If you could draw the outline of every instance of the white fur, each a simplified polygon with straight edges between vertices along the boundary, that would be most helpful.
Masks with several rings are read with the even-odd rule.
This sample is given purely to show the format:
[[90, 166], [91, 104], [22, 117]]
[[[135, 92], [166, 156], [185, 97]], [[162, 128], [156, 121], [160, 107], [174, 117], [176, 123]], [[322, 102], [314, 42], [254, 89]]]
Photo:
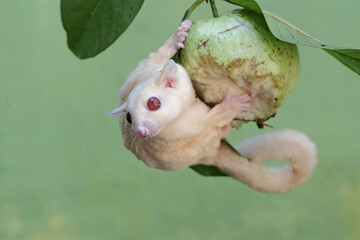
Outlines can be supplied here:
[[[183, 67], [169, 60], [183, 44], [187, 31], [192, 23], [185, 20], [174, 33], [155, 53], [151, 53], [147, 58], [140, 62], [136, 69], [129, 75], [120, 92], [121, 106], [106, 114], [111, 116], [120, 115], [120, 124], [122, 131], [124, 145], [148, 166], [170, 171], [184, 168], [198, 164], [214, 165], [234, 178], [258, 190], [266, 192], [285, 192], [306, 181], [315, 167], [317, 156], [315, 144], [303, 133], [288, 129], [275, 131], [259, 135], [245, 140], [236, 147], [242, 156], [222, 140], [230, 133], [231, 123], [236, 116], [250, 109], [250, 97], [246, 95], [238, 96], [231, 96], [230, 91], [224, 100], [211, 109], [201, 101], [195, 97], [195, 93], [188, 75]], [[273, 158], [289, 160], [290, 165], [278, 168], [265, 168], [260, 163]], [[149, 111], [146, 106], [146, 102], [151, 97], [157, 97], [161, 102], [161, 107], [155, 111]], [[126, 114], [131, 114], [132, 120], [131, 125], [126, 119]]]
[[[250, 160], [244, 164], [240, 164], [243, 160], [239, 161], [229, 158], [221, 159], [220, 168], [235, 178], [258, 190], [268, 192], [286, 192], [304, 182], [309, 178], [317, 163], [317, 150], [315, 144], [303, 133], [289, 129], [282, 129], [255, 136], [247, 139], [234, 146], [242, 155]], [[280, 167], [265, 167], [260, 164], [271, 159], [283, 160], [287, 159], [290, 164]]]

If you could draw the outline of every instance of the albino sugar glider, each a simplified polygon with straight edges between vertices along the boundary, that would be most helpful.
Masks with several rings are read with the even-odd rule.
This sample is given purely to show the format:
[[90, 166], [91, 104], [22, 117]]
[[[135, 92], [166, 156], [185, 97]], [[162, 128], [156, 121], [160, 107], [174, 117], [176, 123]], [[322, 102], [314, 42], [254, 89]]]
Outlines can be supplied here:
[[[196, 97], [191, 81], [185, 69], [171, 59], [179, 48], [184, 48], [183, 42], [191, 25], [190, 21], [186, 19], [180, 26], [159, 49], [140, 62], [136, 69], [129, 75], [120, 92], [121, 103], [119, 107], [106, 114], [111, 116], [120, 115], [120, 124], [122, 132], [124, 145], [148, 166], [170, 171], [180, 169], [199, 164], [214, 165], [227, 174], [255, 189], [265, 192], [286, 192], [291, 189], [306, 181], [315, 167], [317, 160], [317, 152], [315, 144], [303, 133], [289, 129], [279, 130], [263, 134], [247, 139], [236, 146], [237, 152], [223, 140], [230, 132], [232, 120], [242, 112], [248, 110], [251, 104], [251, 97], [245, 94], [238, 96], [231, 96], [229, 91], [226, 98], [220, 103], [211, 109], [204, 103]], [[260, 163], [273, 158], [281, 160], [288, 159], [290, 164], [282, 167], [264, 167]]]

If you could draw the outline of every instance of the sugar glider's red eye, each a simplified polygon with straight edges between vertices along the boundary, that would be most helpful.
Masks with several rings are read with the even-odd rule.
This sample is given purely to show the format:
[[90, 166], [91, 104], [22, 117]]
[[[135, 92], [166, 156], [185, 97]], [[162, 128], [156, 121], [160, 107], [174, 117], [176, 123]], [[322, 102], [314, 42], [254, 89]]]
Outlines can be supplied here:
[[131, 125], [132, 123], [132, 118], [130, 113], [128, 111], [126, 115], [126, 119]]
[[156, 97], [152, 97], [150, 98], [149, 98], [147, 102], [147, 106], [150, 111], [154, 111], [159, 109], [161, 105], [161, 101], [157, 98]]

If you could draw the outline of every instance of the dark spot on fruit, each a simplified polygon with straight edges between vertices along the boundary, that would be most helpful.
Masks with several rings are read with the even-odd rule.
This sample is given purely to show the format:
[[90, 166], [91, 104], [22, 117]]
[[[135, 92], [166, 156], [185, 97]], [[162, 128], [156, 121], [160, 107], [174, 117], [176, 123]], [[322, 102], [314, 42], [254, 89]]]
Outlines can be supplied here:
[[222, 34], [228, 32], [237, 28], [241, 26], [242, 25], [237, 25], [229, 29], [227, 29], [221, 32], [218, 32], [218, 34]]
[[321, 44], [321, 47], [326, 47], [326, 44]]
[[201, 43], [198, 48], [203, 47], [205, 47], [207, 43], [209, 40], [209, 39], [206, 40], [201, 42]]
[[278, 98], [275, 98], [275, 101], [278, 102]]

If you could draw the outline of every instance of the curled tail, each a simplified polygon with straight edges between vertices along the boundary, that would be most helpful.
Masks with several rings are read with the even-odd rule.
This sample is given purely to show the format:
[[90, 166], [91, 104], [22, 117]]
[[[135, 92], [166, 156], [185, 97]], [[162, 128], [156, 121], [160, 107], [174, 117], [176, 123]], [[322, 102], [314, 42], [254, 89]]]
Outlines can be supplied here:
[[[315, 144], [303, 133], [289, 129], [282, 129], [262, 134], [246, 139], [238, 144], [235, 148], [243, 157], [240, 156], [223, 141], [220, 152], [220, 158], [216, 163], [217, 167], [234, 178], [245, 183], [249, 186], [260, 191], [267, 192], [277, 192], [281, 193], [286, 192], [304, 182], [309, 178], [317, 163], [317, 150]], [[279, 167], [266, 167], [260, 164], [271, 159], [283, 160], [287, 159], [289, 164]]]

